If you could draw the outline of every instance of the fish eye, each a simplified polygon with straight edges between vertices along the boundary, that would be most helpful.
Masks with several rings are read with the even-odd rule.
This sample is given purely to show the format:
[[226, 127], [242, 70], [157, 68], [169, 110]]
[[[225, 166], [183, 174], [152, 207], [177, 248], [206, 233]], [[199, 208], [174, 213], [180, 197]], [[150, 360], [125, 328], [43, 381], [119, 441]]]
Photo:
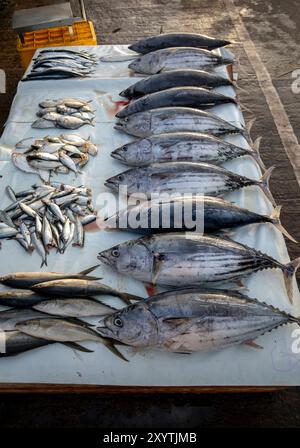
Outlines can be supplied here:
[[124, 152], [126, 152], [128, 148], [126, 147], [128, 146], [123, 146], [123, 148], [122, 148]]
[[124, 175], [118, 175], [118, 180], [122, 181], [124, 177], [122, 176]]
[[118, 327], [123, 327], [123, 322], [121, 318], [120, 317], [116, 317], [114, 320], [114, 325], [116, 325]]
[[116, 249], [115, 249], [111, 251], [112, 256], [114, 257], [118, 257], [119, 255], [119, 251]]

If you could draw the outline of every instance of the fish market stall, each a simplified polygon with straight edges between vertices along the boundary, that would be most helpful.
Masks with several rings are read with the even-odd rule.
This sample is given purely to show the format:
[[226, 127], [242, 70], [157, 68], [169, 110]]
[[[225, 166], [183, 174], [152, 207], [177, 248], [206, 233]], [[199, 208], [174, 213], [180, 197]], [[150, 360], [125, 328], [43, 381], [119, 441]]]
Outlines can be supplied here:
[[[120, 173], [128, 169], [145, 169], [141, 181], [147, 176], [147, 168], [140, 166], [133, 168], [128, 156], [120, 150], [111, 158], [111, 152], [135, 141], [134, 137], [147, 138], [154, 136], [137, 132], [125, 133], [121, 129], [130, 125], [132, 118], [127, 119], [121, 116], [133, 103], [127, 106], [128, 99], [118, 94], [146, 76], [127, 69], [133, 54], [126, 45], [89, 47], [71, 47], [75, 51], [84, 51], [93, 55], [93, 72], [88, 76], [67, 77], [63, 79], [40, 79], [20, 81], [0, 143], [0, 187], [3, 211], [12, 204], [15, 194], [17, 202], [23, 197], [21, 193], [40, 188], [46, 184], [55, 190], [50, 199], [42, 199], [37, 210], [38, 215], [41, 209], [51, 217], [64, 202], [64, 185], [73, 186], [72, 194], [78, 194], [68, 209], [76, 215], [77, 205], [83, 203], [84, 211], [74, 220], [64, 212], [60, 224], [70, 221], [71, 230], [62, 225], [57, 226], [62, 247], [52, 248], [45, 256], [43, 249], [30, 251], [13, 239], [1, 243], [0, 275], [18, 272], [52, 272], [87, 277], [96, 282], [100, 281], [112, 290], [101, 290], [101, 300], [85, 305], [97, 307], [92, 316], [82, 319], [89, 324], [84, 329], [91, 339], [84, 339], [79, 350], [76, 344], [53, 342], [49, 336], [45, 344], [15, 356], [0, 358], [0, 389], [26, 388], [28, 384], [41, 390], [77, 386], [81, 391], [96, 386], [109, 390], [117, 388], [157, 388], [165, 390], [199, 390], [212, 387], [265, 388], [299, 384], [299, 357], [294, 342], [298, 324], [296, 320], [278, 321], [279, 328], [268, 327], [254, 340], [245, 338], [244, 343], [220, 349], [189, 354], [137, 347], [116, 345], [118, 357], [109, 344], [104, 344], [100, 337], [107, 336], [98, 324], [104, 314], [109, 314], [128, 303], [137, 304], [136, 298], [152, 295], [148, 279], [138, 279], [140, 274], [127, 276], [103, 261], [103, 254], [111, 248], [142, 236], [132, 231], [103, 228], [103, 213], [110, 216], [114, 210], [105, 208], [113, 183]], [[243, 294], [294, 316], [300, 316], [300, 296], [293, 274], [297, 264], [285, 267], [290, 261], [281, 228], [275, 218], [271, 195], [268, 191], [267, 182], [270, 171], [266, 171], [257, 152], [252, 152], [242, 108], [237, 102], [234, 86], [230, 84], [215, 87], [211, 92], [229, 97], [228, 102], [211, 94], [209, 101], [215, 101], [202, 111], [193, 109], [193, 119], [212, 113], [219, 119], [225, 120], [232, 132], [222, 136], [223, 145], [233, 145], [244, 151], [236, 156], [222, 159], [222, 167], [237, 175], [251, 179], [244, 188], [229, 188], [222, 193], [227, 201], [255, 213], [274, 217], [261, 223], [232, 228], [230, 234], [218, 233], [219, 238], [230, 238], [265, 254], [281, 263], [280, 269], [264, 269], [245, 277]], [[92, 112], [94, 119], [82, 122], [78, 129], [59, 126], [57, 115], [50, 115], [44, 127], [32, 127], [33, 122], [42, 118], [35, 115], [43, 109], [41, 104], [51, 98], [55, 103], [54, 109], [47, 113], [58, 114], [63, 98], [79, 98]], [[43, 155], [36, 164], [36, 154], [45, 144], [58, 145], [47, 157]], [[33, 304], [34, 312], [27, 310], [27, 320], [47, 310], [42, 301]], [[165, 260], [161, 257], [153, 270], [150, 282], [156, 283]], [[225, 65], [218, 66], [211, 73], [229, 79]], [[19, 213], [12, 218], [16, 229], [14, 237], [22, 232]], [[226, 48], [213, 51], [227, 61], [230, 53]], [[84, 228], [84, 241], [75, 232], [77, 220], [80, 229]], [[21, 323], [15, 327], [30, 336], [30, 331]], [[154, 292], [158, 293], [167, 290], [158, 282]], [[290, 272], [291, 283], [285, 282], [283, 272]], [[10, 291], [10, 284], [1, 284], [1, 292]], [[32, 73], [33, 61], [24, 75], [24, 80]], [[96, 212], [100, 218], [96, 221], [86, 218]], [[21, 211], [26, 215], [33, 213], [22, 204]], [[91, 298], [98, 295], [97, 289], [90, 292]], [[78, 320], [71, 323], [75, 326], [81, 324], [82, 317]], [[73, 144], [75, 140], [79, 153], [78, 158]], [[78, 135], [84, 140], [80, 145], [76, 139]], [[42, 218], [42, 225], [46, 228], [48, 222]], [[33, 232], [37, 233], [38, 216]], [[138, 179], [138, 172], [133, 172], [133, 178]], [[226, 283], [222, 282], [218, 287], [226, 288]], [[256, 313], [264, 313], [258, 305]], [[52, 168], [45, 172], [45, 163]], [[68, 231], [68, 236], [64, 242], [64, 232]], [[158, 101], [170, 101], [164, 97]], [[9, 301], [1, 309], [9, 307]], [[70, 231], [75, 235], [70, 239]], [[259, 147], [259, 142], [252, 145]]]

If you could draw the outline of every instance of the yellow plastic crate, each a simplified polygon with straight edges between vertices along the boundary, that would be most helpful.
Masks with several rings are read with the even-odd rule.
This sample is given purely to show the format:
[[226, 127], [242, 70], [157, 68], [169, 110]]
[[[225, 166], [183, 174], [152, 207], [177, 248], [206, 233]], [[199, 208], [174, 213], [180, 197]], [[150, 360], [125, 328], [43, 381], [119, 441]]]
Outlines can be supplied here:
[[23, 44], [18, 36], [17, 49], [20, 55], [23, 67], [26, 69], [30, 63], [36, 49], [45, 47], [64, 46], [89, 45], [97, 45], [97, 41], [92, 21], [83, 21], [81, 22], [77, 22], [70, 26], [57, 27], [29, 32], [23, 33], [24, 42]]

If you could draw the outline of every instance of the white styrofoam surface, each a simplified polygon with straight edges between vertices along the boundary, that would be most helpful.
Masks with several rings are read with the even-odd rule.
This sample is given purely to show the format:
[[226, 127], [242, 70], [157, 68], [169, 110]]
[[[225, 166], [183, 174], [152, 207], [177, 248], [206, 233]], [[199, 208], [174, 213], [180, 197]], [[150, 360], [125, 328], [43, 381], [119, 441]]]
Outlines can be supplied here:
[[[259, 350], [244, 346], [233, 347], [222, 351], [184, 355], [166, 353], [157, 351], [134, 353], [129, 349], [122, 349], [130, 359], [130, 363], [124, 363], [110, 353], [101, 344], [91, 343], [85, 344], [96, 351], [92, 354], [78, 353], [58, 344], [31, 351], [13, 358], [0, 359], [0, 382], [64, 383], [112, 385], [171, 386], [252, 385], [298, 385], [300, 375], [300, 354], [292, 354], [292, 332], [296, 324], [283, 327], [260, 337], [257, 341], [264, 349]], [[60, 175], [57, 179], [77, 185], [84, 183], [93, 189], [94, 203], [100, 205], [101, 200], [100, 193], [108, 190], [103, 186], [104, 180], [126, 168], [108, 155], [113, 149], [132, 138], [113, 129], [113, 119], [97, 95], [119, 100], [117, 93], [131, 84], [133, 80], [125, 70], [127, 64], [121, 63], [122, 69], [108, 63], [103, 73], [99, 68], [99, 79], [77, 80], [70, 79], [61, 83], [48, 81], [20, 83], [8, 122], [0, 142], [0, 192], [4, 207], [9, 202], [4, 191], [7, 183], [18, 191], [38, 182], [38, 177], [18, 171], [9, 160], [7, 148], [1, 150], [1, 145], [13, 145], [22, 138], [32, 136], [55, 135], [65, 132], [58, 129], [34, 130], [29, 126], [36, 109], [36, 102], [43, 98], [70, 95], [85, 98], [92, 98], [97, 110], [96, 128], [85, 126], [74, 132], [93, 139], [99, 146], [99, 154], [90, 160], [83, 173], [77, 177]], [[54, 250], [50, 255], [47, 270], [76, 272], [95, 264], [98, 252], [135, 236], [126, 232], [109, 232], [99, 231], [87, 234], [85, 247], [81, 249], [70, 247], [64, 255], [57, 255]], [[300, 316], [300, 297], [295, 283], [294, 306], [288, 304], [281, 271], [267, 270], [253, 275], [246, 280], [249, 296], [257, 298]], [[285, 263], [290, 261], [282, 235], [272, 225], [263, 224], [244, 227], [234, 232], [234, 239], [254, 247]], [[39, 270], [40, 258], [34, 253], [30, 256], [13, 241], [6, 241], [1, 251], [0, 264], [0, 274], [24, 270], [28, 271]], [[255, 186], [228, 194], [226, 198], [254, 211], [270, 214], [271, 205]], [[108, 266], [102, 266], [96, 271], [106, 283], [122, 290], [146, 296], [144, 286], [139, 282], [116, 274]], [[241, 158], [226, 164], [227, 168], [257, 180], [261, 174], [256, 164], [248, 158]], [[226, 117], [230, 115], [235, 122], [240, 121], [235, 109], [225, 109]], [[91, 48], [99, 54], [111, 52], [112, 47], [103, 46]], [[247, 143], [241, 136], [231, 136], [226, 138], [240, 145]], [[125, 46], [115, 46], [114, 51], [125, 52]]]

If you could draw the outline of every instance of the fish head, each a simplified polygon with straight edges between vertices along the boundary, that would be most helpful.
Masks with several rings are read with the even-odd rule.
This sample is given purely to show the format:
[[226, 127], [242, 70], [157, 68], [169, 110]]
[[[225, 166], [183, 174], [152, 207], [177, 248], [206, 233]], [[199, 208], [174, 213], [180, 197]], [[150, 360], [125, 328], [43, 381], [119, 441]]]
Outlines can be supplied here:
[[139, 304], [131, 305], [105, 318], [101, 327], [97, 327], [98, 332], [104, 337], [108, 337], [128, 345], [138, 347], [144, 347], [154, 345], [157, 338], [157, 325], [154, 317], [143, 303]]
[[146, 112], [141, 112], [133, 114], [123, 118], [119, 119], [114, 126], [116, 130], [121, 130], [131, 135], [138, 137], [145, 137], [151, 134], [151, 111], [144, 111]]
[[152, 257], [148, 247], [141, 239], [137, 240], [131, 240], [112, 247], [99, 253], [97, 257], [103, 263], [126, 275], [132, 275], [136, 278], [144, 279], [146, 274], [151, 276], [152, 266]]
[[[125, 196], [137, 193], [142, 189], [142, 184], [143, 176], [145, 176], [145, 173], [143, 169], [133, 169], [128, 170], [110, 178], [105, 181], [105, 185], [114, 191], [117, 191], [120, 195]], [[145, 199], [143, 196], [141, 199]]]
[[141, 67], [141, 65], [142, 57], [136, 57], [128, 66], [128, 68], [133, 71], [136, 72], [140, 73]]
[[134, 90], [133, 86], [131, 86], [126, 89], [125, 89], [118, 94], [121, 96], [127, 98], [132, 98], [134, 95]]
[[126, 164], [133, 166], [141, 166], [149, 164], [152, 162], [151, 151], [151, 142], [147, 139], [138, 139], [140, 140], [123, 145], [112, 151], [111, 156], [116, 159]]

